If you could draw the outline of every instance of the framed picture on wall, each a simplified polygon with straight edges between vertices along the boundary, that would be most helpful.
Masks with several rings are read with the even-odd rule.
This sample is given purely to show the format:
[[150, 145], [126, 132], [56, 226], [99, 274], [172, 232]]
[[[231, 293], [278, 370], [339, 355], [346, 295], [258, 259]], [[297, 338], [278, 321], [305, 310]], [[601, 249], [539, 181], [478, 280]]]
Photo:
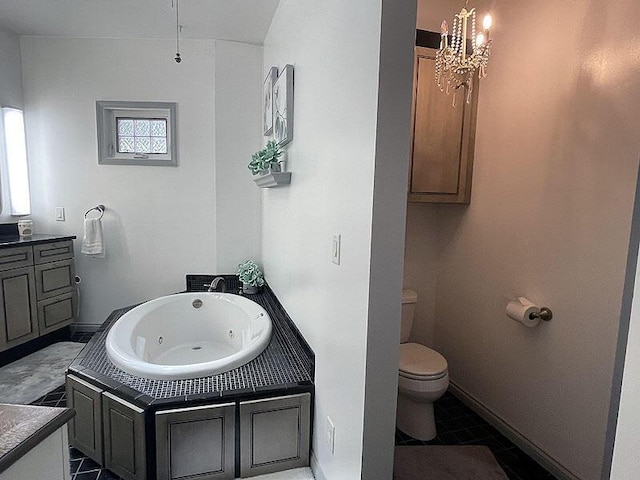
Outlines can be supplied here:
[[292, 141], [293, 137], [293, 65], [287, 64], [278, 77], [274, 85], [273, 91], [274, 111], [274, 137], [276, 142], [282, 147]]
[[266, 136], [271, 135], [273, 131], [273, 87], [278, 75], [278, 71], [277, 67], [271, 67], [263, 84], [263, 135]]

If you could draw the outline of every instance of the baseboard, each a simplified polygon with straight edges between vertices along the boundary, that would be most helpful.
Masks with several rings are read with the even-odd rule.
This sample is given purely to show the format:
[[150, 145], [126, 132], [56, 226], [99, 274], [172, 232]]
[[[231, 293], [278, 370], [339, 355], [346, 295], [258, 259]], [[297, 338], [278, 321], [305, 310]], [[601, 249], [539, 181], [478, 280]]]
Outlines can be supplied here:
[[310, 466], [316, 480], [327, 480], [326, 477], [322, 471], [320, 467], [316, 457], [313, 451], [311, 452], [310, 465]]
[[75, 323], [71, 325], [71, 329], [72, 333], [93, 333], [97, 332], [101, 325], [95, 324], [77, 323]]
[[453, 381], [450, 381], [449, 389], [456, 397], [511, 441], [519, 448], [550, 472], [559, 480], [579, 480], [581, 479], [567, 469], [500, 417], [495, 414], [484, 404], [468, 393]]

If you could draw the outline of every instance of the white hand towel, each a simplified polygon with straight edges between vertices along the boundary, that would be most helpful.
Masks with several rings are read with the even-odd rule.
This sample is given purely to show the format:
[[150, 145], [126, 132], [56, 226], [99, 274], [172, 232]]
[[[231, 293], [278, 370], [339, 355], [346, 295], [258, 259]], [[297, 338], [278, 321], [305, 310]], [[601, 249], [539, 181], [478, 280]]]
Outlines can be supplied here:
[[92, 257], [105, 258], [105, 252], [101, 219], [97, 218], [84, 219], [84, 233], [81, 253]]

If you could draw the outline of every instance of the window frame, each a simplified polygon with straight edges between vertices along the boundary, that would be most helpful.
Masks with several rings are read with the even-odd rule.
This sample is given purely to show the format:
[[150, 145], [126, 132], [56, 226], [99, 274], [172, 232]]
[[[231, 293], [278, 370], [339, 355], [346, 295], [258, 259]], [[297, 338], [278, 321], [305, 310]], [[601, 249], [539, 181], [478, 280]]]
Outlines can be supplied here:
[[[96, 101], [96, 109], [98, 148], [98, 164], [105, 165], [169, 166], [177, 166], [177, 104], [173, 102], [140, 102], [118, 101]], [[167, 123], [167, 154], [142, 153], [119, 153], [117, 146], [118, 137], [117, 126], [117, 118], [136, 118], [165, 119]]]

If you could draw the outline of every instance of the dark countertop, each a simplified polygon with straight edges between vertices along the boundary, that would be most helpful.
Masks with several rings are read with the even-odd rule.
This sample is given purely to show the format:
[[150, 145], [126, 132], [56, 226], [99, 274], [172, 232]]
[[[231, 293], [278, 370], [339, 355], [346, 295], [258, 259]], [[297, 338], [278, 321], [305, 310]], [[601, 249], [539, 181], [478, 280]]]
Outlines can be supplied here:
[[7, 248], [32, 245], [51, 242], [76, 239], [76, 235], [59, 235], [39, 234], [35, 234], [29, 237], [9, 236], [0, 235], [0, 249]]
[[66, 408], [5, 404], [0, 404], [0, 472], [4, 471], [43, 440], [69, 421], [75, 414], [74, 410]]

